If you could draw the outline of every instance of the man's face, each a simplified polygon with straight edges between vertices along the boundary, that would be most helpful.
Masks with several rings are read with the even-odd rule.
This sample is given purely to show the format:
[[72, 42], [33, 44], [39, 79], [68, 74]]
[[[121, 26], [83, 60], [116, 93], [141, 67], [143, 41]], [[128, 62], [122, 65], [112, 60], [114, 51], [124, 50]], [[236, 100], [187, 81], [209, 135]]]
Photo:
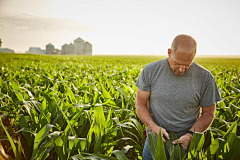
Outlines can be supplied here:
[[170, 48], [168, 51], [169, 58], [168, 61], [169, 65], [171, 69], [174, 73], [176, 75], [183, 75], [183, 73], [189, 69], [193, 61], [195, 53], [194, 54], [195, 50], [193, 49], [191, 49], [183, 47], [178, 47], [175, 54], [173, 53], [172, 52]]

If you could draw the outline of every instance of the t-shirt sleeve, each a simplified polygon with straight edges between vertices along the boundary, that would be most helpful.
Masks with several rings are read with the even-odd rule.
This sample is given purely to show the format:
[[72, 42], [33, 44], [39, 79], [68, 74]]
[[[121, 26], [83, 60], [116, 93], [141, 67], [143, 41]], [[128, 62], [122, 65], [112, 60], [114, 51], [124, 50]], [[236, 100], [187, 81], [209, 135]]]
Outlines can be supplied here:
[[146, 74], [149, 74], [149, 72], [147, 72], [147, 68], [145, 66], [141, 73], [136, 84], [137, 87], [143, 91], [150, 91], [151, 89], [150, 81], [148, 77], [150, 76]]
[[216, 82], [213, 76], [211, 75], [210, 75], [207, 80], [204, 87], [203, 86], [202, 94], [202, 98], [200, 104], [201, 107], [208, 107], [216, 103], [216, 102], [221, 100], [221, 99], [217, 86]]

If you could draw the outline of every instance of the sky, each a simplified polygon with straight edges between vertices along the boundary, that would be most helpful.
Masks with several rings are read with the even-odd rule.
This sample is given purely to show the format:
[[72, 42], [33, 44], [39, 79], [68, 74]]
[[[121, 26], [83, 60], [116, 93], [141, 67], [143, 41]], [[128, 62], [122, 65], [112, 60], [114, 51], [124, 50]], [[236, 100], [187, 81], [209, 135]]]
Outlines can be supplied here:
[[44, 50], [47, 44], [51, 43], [60, 50], [62, 45], [71, 43], [79, 37], [89, 42], [93, 45], [93, 49], [94, 55], [104, 54], [105, 55], [135, 55], [139, 54], [152, 55], [167, 55], [167, 49], [170, 48], [172, 41], [177, 34], [187, 34], [193, 36], [196, 40], [198, 44], [197, 55], [240, 55], [240, 49], [239, 45], [240, 39], [240, 0], [234, 0], [229, 1], [225, 0], [143, 0], [46, 0], [0, 0], [0, 36], [2, 43], [2, 48], [9, 48], [15, 50], [15, 52], [25, 52], [31, 47], [39, 47]]

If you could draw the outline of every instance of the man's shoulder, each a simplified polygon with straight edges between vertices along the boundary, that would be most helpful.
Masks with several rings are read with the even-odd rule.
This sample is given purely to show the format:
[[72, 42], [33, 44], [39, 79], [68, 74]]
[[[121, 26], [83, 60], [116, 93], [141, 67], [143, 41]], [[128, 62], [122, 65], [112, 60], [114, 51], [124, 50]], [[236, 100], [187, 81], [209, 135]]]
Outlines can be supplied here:
[[164, 65], [165, 64], [166, 64], [167, 59], [168, 58], [164, 59], [158, 61], [152, 62], [146, 65], [144, 68], [148, 69], [152, 70], [150, 69], [155, 69], [160, 67]]
[[200, 65], [194, 62], [193, 61], [194, 68], [194, 72], [200, 76], [203, 76], [212, 77], [212, 73], [207, 69]]

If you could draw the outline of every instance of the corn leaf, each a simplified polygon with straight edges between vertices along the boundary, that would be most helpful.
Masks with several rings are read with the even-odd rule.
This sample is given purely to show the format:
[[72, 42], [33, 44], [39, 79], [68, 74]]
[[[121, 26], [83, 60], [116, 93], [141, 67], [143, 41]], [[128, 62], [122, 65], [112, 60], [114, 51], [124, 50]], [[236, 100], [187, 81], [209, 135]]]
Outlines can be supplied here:
[[97, 137], [98, 138], [99, 138], [104, 135], [105, 125], [105, 120], [106, 122], [103, 110], [103, 106], [101, 105], [95, 105], [94, 110], [94, 117], [95, 123], [96, 123], [94, 127], [94, 131]]
[[233, 133], [236, 133], [237, 127], [237, 121], [235, 121], [227, 131], [225, 135], [223, 136], [223, 140], [224, 139], [228, 136], [231, 131], [233, 131]]
[[0, 116], [0, 123], [6, 134], [8, 138], [14, 153], [15, 157], [16, 160], [20, 160], [21, 158], [20, 153], [18, 152], [16, 147], [13, 141], [13, 140], [4, 126], [2, 122], [2, 118]]
[[123, 154], [124, 153], [118, 150], [114, 150], [113, 152], [115, 156], [116, 156], [118, 160], [128, 160], [128, 158]]
[[149, 148], [151, 155], [153, 159], [154, 160], [155, 160], [155, 156], [157, 145], [158, 139], [155, 133], [153, 132], [148, 133], [148, 136], [147, 136], [149, 144]]
[[31, 158], [31, 160], [35, 159], [36, 158], [37, 150], [38, 152], [38, 147], [42, 141], [47, 135], [51, 128], [55, 127], [54, 125], [48, 124], [46, 125], [39, 131], [35, 137], [34, 141], [34, 145], [33, 152]]
[[165, 150], [164, 144], [161, 136], [162, 134], [161, 133], [161, 129], [160, 127], [159, 134], [160, 135], [158, 139], [156, 151], [155, 155], [155, 159], [158, 160], [167, 160]]
[[18, 92], [19, 90], [19, 86], [12, 80], [11, 79], [10, 83], [14, 91]]

